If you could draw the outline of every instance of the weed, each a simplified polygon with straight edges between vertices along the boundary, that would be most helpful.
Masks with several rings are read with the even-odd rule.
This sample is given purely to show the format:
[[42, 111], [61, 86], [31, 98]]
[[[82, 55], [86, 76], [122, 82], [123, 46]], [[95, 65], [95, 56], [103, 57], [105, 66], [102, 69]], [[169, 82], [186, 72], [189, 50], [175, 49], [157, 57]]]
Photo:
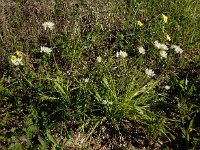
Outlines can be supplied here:
[[157, 0], [145, 1], [134, 0], [88, 1], [66, 1], [62, 0], [44, 1], [16, 1], [10, 0], [0, 2], [0, 44], [0, 83], [1, 141], [1, 149], [108, 149], [129, 149], [133, 148], [162, 149], [199, 149], [199, 142], [199, 92], [199, 36], [199, 14], [200, 2], [188, 0], [161, 1]]

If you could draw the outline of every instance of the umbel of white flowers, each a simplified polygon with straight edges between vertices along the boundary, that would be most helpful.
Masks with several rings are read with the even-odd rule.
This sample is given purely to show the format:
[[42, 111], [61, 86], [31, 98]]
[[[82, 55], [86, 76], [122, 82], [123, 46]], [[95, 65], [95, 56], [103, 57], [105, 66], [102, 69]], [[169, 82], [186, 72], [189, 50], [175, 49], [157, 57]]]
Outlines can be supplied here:
[[119, 57], [120, 56], [124, 58], [128, 56], [128, 54], [124, 51], [119, 50], [121, 51], [116, 53], [116, 57]]
[[102, 60], [102, 57], [98, 56], [97, 58], [97, 62], [99, 62], [99, 64]]
[[142, 47], [138, 47], [139, 53], [141, 54], [145, 54], [145, 49], [141, 46]]
[[174, 50], [176, 53], [180, 53], [180, 55], [183, 51], [180, 47], [176, 45], [172, 45], [171, 48], [174, 49]]
[[23, 65], [22, 58], [22, 57], [11, 56], [11, 61], [15, 66], [22, 65]]
[[160, 54], [162, 58], [167, 58], [167, 52], [163, 50], [162, 51], [161, 49]]
[[83, 79], [84, 82], [87, 83], [89, 82], [89, 78], [87, 78]]
[[145, 71], [146, 74], [149, 78], [155, 76], [155, 74], [153, 70], [151, 69], [146, 68]]
[[47, 47], [41, 46], [41, 48], [40, 52], [42, 53], [42, 52], [50, 54], [48, 53], [52, 52], [52, 49]]
[[164, 88], [167, 90], [169, 90], [171, 87], [168, 85], [167, 84]]
[[47, 21], [49, 22], [45, 22], [41, 25], [43, 26], [46, 31], [48, 27], [50, 30], [53, 30], [55, 25], [53, 22]]
[[160, 49], [160, 52], [161, 58], [167, 58], [167, 54], [166, 50], [168, 50], [168, 48], [165, 44], [159, 43], [157, 40], [156, 42], [155, 40], [154, 45], [157, 49]]
[[155, 47], [161, 50], [168, 50], [168, 47], [164, 44], [160, 43], [157, 41], [155, 41], [154, 44]]

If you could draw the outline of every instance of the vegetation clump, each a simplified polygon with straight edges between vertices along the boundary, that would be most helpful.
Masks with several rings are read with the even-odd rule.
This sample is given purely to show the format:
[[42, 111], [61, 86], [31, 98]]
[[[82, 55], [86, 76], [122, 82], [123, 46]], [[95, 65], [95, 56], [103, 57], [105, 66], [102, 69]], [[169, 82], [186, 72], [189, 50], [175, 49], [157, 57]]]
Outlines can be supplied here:
[[57, 149], [61, 150], [68, 149], [171, 149], [200, 149], [200, 125], [198, 121], [200, 117], [200, 93], [200, 52], [199, 37], [200, 5], [199, 1], [183, 0], [166, 1], [152, 0], [148, 1], [132, 0], [109, 0], [87, 0], [36, 0], [9, 0], [0, 2], [0, 110], [1, 122], [0, 149], [18, 150], [31, 149]]

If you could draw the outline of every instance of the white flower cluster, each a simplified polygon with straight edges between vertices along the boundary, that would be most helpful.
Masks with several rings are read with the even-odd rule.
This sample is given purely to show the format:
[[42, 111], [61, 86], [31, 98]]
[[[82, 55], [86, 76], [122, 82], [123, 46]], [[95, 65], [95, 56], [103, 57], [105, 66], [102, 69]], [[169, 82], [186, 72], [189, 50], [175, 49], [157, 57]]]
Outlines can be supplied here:
[[161, 49], [160, 54], [162, 58], [167, 58], [167, 52], [163, 50], [162, 51]]
[[52, 52], [52, 49], [47, 47], [41, 46], [41, 48], [40, 52], [42, 53], [42, 52], [50, 54], [48, 53]]
[[103, 100], [102, 103], [102, 104], [107, 105], [112, 105], [114, 103], [107, 100]]
[[47, 29], [48, 27], [49, 29], [52, 30], [54, 29], [54, 25], [56, 25], [52, 22], [48, 21], [49, 22], [44, 22], [42, 25], [46, 31]]
[[22, 57], [11, 56], [11, 61], [14, 65], [18, 66], [19, 65], [23, 65], [22, 58]]
[[102, 59], [99, 55], [97, 58], [97, 62], [99, 62], [99, 64], [102, 60]]
[[154, 44], [155, 47], [161, 50], [168, 50], [168, 47], [164, 44], [160, 43], [157, 41], [155, 41]]
[[161, 58], [167, 58], [167, 54], [166, 50], [168, 50], [168, 48], [165, 44], [159, 43], [157, 40], [156, 42], [155, 40], [154, 45], [157, 49], [160, 49], [160, 52]]
[[153, 70], [151, 69], [146, 68], [145, 71], [146, 74], [149, 78], [155, 76], [155, 74]]
[[145, 54], [145, 49], [141, 46], [142, 47], [138, 47], [139, 53], [141, 54]]
[[169, 90], [171, 87], [168, 85], [167, 84], [164, 88], [167, 90]]
[[171, 48], [175, 50], [176, 53], [180, 53], [180, 55], [183, 51], [180, 47], [176, 45], [172, 45]]
[[14, 56], [13, 54], [11, 57], [11, 62], [16, 66], [20, 65], [24, 65], [22, 61], [24, 53], [23, 55], [23, 52], [19, 51], [16, 51]]
[[84, 82], [87, 83], [89, 82], [89, 78], [87, 78], [83, 79]]
[[119, 50], [121, 51], [116, 53], [116, 57], [119, 57], [120, 56], [124, 58], [128, 56], [128, 54], [124, 51]]

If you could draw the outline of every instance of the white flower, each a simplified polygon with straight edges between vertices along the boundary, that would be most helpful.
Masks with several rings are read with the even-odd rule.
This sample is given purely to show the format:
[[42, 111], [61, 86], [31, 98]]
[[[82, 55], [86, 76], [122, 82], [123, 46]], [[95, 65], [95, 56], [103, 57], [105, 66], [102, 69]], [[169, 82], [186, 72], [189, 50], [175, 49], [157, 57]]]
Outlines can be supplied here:
[[164, 88], [167, 90], [169, 90], [171, 87], [168, 85], [167, 84]]
[[180, 47], [176, 45], [172, 45], [171, 48], [175, 50], [176, 53], [180, 53], [180, 55], [183, 51]]
[[15, 56], [11, 56], [11, 61], [14, 65], [18, 66], [19, 65], [23, 65], [22, 61], [22, 57], [18, 57], [18, 58]]
[[162, 50], [161, 49], [160, 54], [162, 58], [167, 58], [167, 54], [166, 51]]
[[124, 51], [119, 50], [121, 51], [116, 53], [116, 57], [119, 57], [120, 56], [124, 58], [128, 56], [128, 54]]
[[89, 81], [89, 78], [85, 78], [84, 81], [86, 83], [90, 82]]
[[42, 25], [46, 31], [47, 29], [48, 27], [49, 29], [52, 30], [54, 29], [54, 25], [56, 25], [52, 22], [48, 21], [49, 22], [44, 22]]
[[118, 51], [116, 54], [116, 57], [119, 57], [120, 55], [120, 53]]
[[168, 48], [165, 44], [161, 44], [161, 45], [160, 49], [163, 50], [168, 50]]
[[145, 50], [142, 46], [138, 48], [140, 54], [145, 54]]
[[99, 56], [97, 57], [97, 61], [100, 63], [102, 60], [103, 59]]
[[162, 50], [168, 50], [168, 47], [164, 44], [160, 43], [157, 41], [155, 41], [154, 44], [155, 47]]
[[155, 41], [154, 44], [155, 47], [159, 49], [160, 49], [161, 45], [158, 41]]
[[145, 72], [149, 78], [155, 76], [155, 74], [153, 70], [151, 69], [146, 68], [145, 71]]
[[103, 100], [102, 103], [102, 104], [107, 105], [112, 105], [114, 103], [107, 100]]
[[51, 51], [52, 53], [52, 49], [47, 47], [41, 46], [41, 48], [40, 52], [48, 53], [48, 55]]
[[120, 56], [122, 56], [124, 58], [128, 56], [128, 54], [126, 52], [122, 51], [120, 51]]

